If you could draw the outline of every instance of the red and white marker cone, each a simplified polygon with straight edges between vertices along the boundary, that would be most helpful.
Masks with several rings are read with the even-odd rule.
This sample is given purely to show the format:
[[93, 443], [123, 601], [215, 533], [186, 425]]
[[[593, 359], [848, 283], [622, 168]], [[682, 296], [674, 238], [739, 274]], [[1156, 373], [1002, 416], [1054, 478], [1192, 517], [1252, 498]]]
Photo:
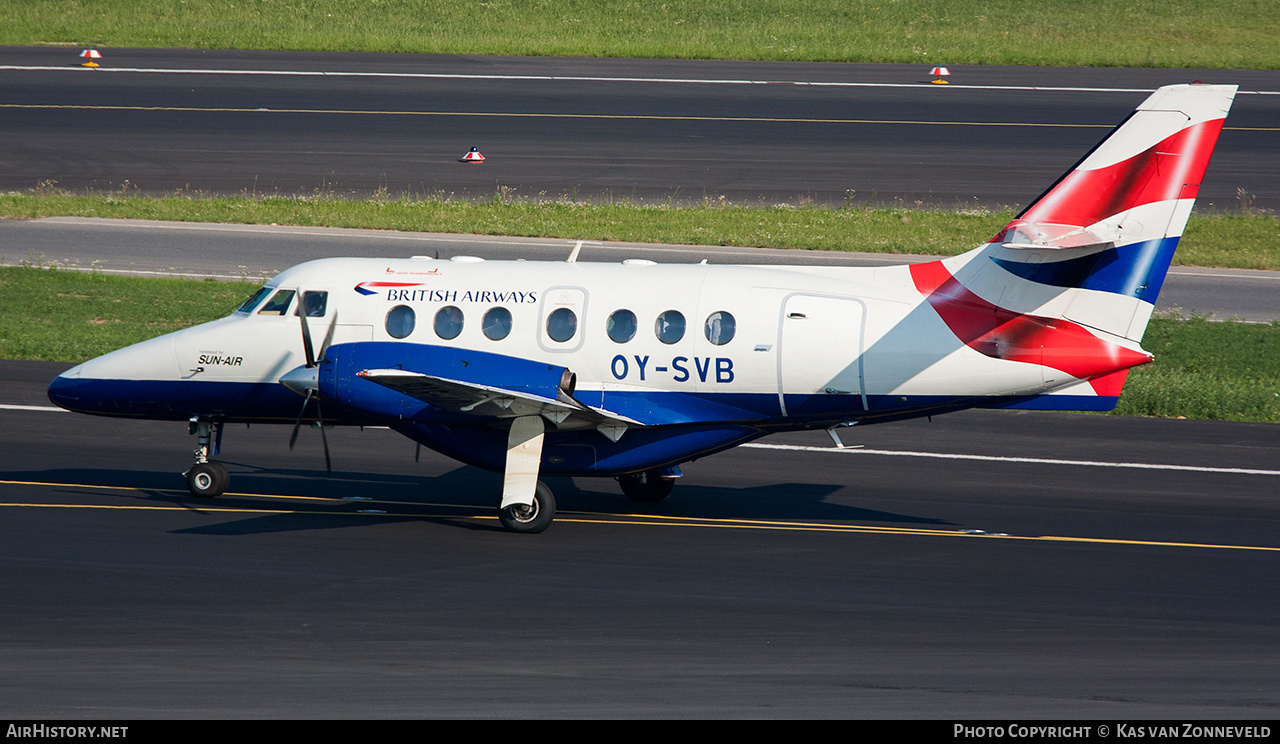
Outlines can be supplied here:
[[931, 69], [930, 74], [936, 76], [936, 79], [932, 80], [931, 83], [936, 84], [947, 84], [949, 83], [941, 78], [951, 75], [949, 71], [946, 67], [936, 66]]
[[461, 159], [461, 162], [468, 163], [482, 163], [485, 161], [485, 157], [480, 153], [476, 147], [472, 147]]
[[88, 60], [81, 65], [85, 67], [99, 67], [99, 65], [94, 61], [102, 58], [101, 53], [95, 49], [90, 48], [83, 51], [79, 56]]

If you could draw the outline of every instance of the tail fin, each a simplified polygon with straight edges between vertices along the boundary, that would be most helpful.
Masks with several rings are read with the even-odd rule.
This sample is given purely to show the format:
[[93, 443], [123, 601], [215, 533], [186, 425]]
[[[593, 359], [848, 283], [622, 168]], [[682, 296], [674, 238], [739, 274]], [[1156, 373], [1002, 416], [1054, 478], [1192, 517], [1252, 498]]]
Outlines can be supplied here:
[[1025, 406], [1106, 410], [1114, 406], [1129, 368], [1153, 358], [1139, 346], [1237, 87], [1193, 84], [1161, 87], [1085, 157], [986, 244], [964, 255], [909, 267], [916, 287], [962, 342], [988, 356], [1040, 364], [1047, 370], [1045, 384], [1060, 383], [1062, 394], [1041, 396]]
[[1014, 276], [1050, 287], [1075, 289], [1059, 316], [1134, 341], [1140, 342], [1186, 222], [1237, 87], [1192, 84], [1161, 87], [1072, 169], [992, 239], [984, 251], [995, 264]]

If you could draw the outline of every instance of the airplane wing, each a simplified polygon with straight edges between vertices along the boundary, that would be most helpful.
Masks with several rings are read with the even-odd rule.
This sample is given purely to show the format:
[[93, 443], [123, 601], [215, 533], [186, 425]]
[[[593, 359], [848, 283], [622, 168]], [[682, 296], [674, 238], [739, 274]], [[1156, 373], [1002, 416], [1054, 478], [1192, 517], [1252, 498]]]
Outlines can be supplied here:
[[619, 437], [626, 427], [645, 425], [633, 419], [583, 404], [561, 390], [552, 398], [534, 393], [399, 369], [369, 369], [358, 372], [357, 376], [448, 411], [485, 417], [514, 418], [539, 414], [562, 428], [578, 428], [595, 427], [613, 438], [609, 431], [616, 429]]

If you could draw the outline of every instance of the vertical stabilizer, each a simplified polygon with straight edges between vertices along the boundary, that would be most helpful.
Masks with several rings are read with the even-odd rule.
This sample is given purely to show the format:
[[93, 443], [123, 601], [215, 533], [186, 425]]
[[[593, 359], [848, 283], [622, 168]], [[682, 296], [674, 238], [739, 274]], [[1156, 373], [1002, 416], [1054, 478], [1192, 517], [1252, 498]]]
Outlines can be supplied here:
[[909, 267], [913, 282], [939, 316], [964, 344], [988, 357], [1043, 365], [1045, 384], [1058, 389], [1026, 405], [1106, 410], [1114, 406], [1129, 369], [1152, 359], [1140, 343], [1237, 87], [1192, 84], [1159, 88], [1097, 146], [988, 243], [964, 255]]
[[1163, 87], [1155, 92], [1111, 134], [994, 238], [986, 250], [992, 261], [1014, 277], [1049, 286], [1074, 290], [1061, 317], [1134, 341], [1141, 339], [1192, 207], [1237, 87], [1192, 84]]

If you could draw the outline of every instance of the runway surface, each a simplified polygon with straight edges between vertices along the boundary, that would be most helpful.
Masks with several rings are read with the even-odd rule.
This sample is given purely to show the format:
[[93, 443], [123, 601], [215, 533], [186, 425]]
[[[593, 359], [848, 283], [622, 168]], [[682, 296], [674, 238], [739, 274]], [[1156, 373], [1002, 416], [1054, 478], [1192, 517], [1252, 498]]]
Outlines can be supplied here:
[[317, 433], [305, 431], [294, 454], [287, 450], [288, 427], [229, 428], [222, 457], [233, 473], [231, 493], [210, 502], [191, 498], [181, 483], [193, 443], [180, 425], [93, 418], [41, 408], [44, 385], [65, 365], [0, 361], [0, 586], [5, 643], [0, 658], [0, 714], [20, 718], [245, 717], [839, 717], [1194, 719], [1276, 718], [1280, 697], [1274, 662], [1280, 646], [1280, 592], [1276, 592], [1280, 427], [1263, 425], [978, 411], [845, 432], [844, 441], [867, 450], [834, 450], [823, 434], [781, 436], [690, 464], [674, 495], [661, 505], [640, 508], [622, 498], [611, 480], [553, 479], [561, 515], [538, 537], [504, 534], [493, 519], [500, 478], [427, 453], [415, 464], [413, 444], [385, 430], [333, 430], [334, 477], [325, 479]]
[[[47, 180], [73, 192], [85, 188], [273, 194], [404, 192], [488, 198], [504, 187], [517, 197], [697, 202], [722, 196], [739, 203], [906, 204], [948, 207], [1027, 205], [1159, 85], [1201, 80], [1242, 85], [1200, 194], [1199, 209], [1280, 208], [1280, 184], [1274, 155], [1280, 147], [1280, 71], [953, 67], [950, 86], [929, 85], [928, 65], [873, 65], [109, 49], [99, 70], [83, 69], [71, 48], [0, 46], [0, 189], [30, 189]], [[480, 167], [457, 162], [472, 145], [489, 157]]]
[[[15, 265], [25, 261], [148, 276], [213, 276], [229, 279], [263, 280], [290, 266], [316, 258], [339, 256], [393, 257], [473, 255], [489, 259], [564, 260], [575, 242], [565, 240], [319, 228], [177, 223], [136, 220], [110, 220], [65, 217], [34, 220], [0, 220], [0, 265]], [[1173, 267], [1159, 297], [1158, 310], [1264, 322], [1280, 319], [1280, 272]], [[713, 246], [682, 246], [588, 241], [581, 250], [581, 261], [618, 261], [628, 258], [644, 258], [664, 263], [695, 263], [705, 259], [712, 263], [848, 265], [883, 265], [934, 259], [930, 257]]]

